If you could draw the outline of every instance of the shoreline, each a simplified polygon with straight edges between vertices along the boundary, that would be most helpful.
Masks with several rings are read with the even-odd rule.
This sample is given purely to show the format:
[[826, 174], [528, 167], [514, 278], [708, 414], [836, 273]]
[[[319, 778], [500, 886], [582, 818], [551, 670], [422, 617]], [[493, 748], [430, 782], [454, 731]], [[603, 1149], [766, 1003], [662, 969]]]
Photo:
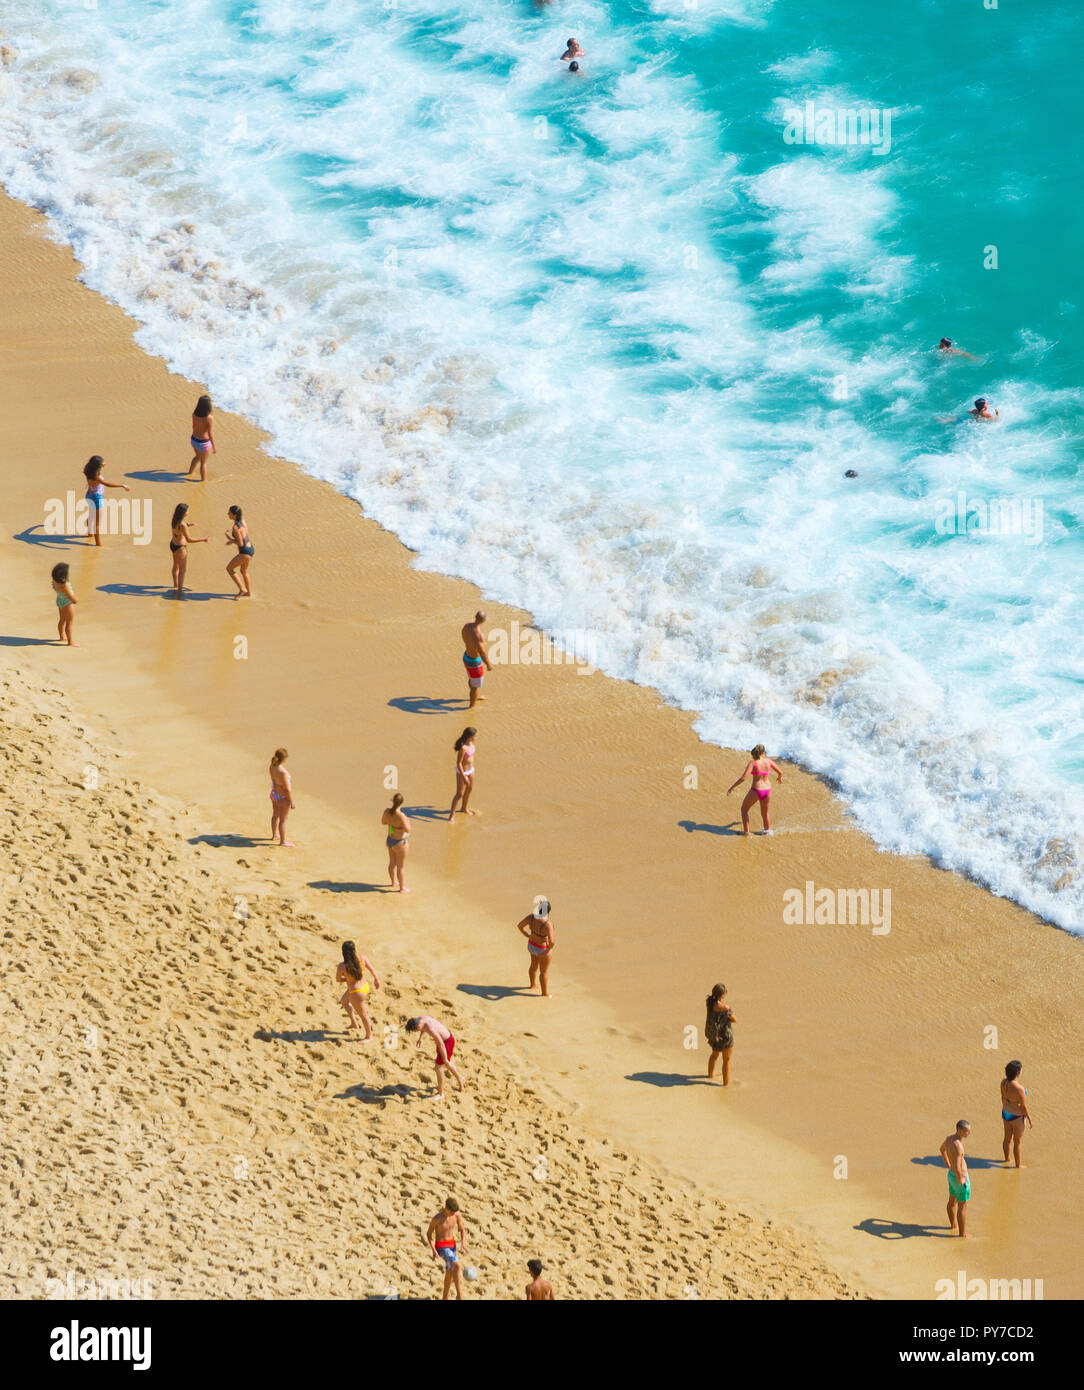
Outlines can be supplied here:
[[[718, 801], [745, 757], [699, 742], [691, 715], [660, 704], [656, 692], [565, 666], [498, 668], [478, 712], [478, 821], [445, 828], [431, 818], [452, 797], [451, 743], [467, 720], [456, 633], [479, 599], [468, 583], [412, 569], [410, 553], [331, 487], [262, 452], [258, 430], [216, 411], [220, 452], [206, 486], [127, 479], [156, 509], [153, 545], [51, 546], [2, 539], [4, 631], [19, 639], [49, 633], [42, 577], [59, 557], [73, 561], [79, 653], [28, 652], [86, 707], [118, 711], [118, 746], [151, 786], [193, 804], [201, 836], [263, 836], [266, 755], [279, 743], [289, 748], [299, 807], [289, 825], [303, 847], [290, 864], [259, 843], [241, 849], [326, 915], [364, 914], [367, 938], [399, 951], [418, 935], [453, 987], [487, 1003], [496, 1033], [514, 1043], [548, 1088], [593, 1127], [671, 1171], [803, 1232], [846, 1278], [887, 1296], [932, 1297], [936, 1278], [955, 1277], [959, 1259], [939, 1241], [888, 1240], [875, 1226], [943, 1222], [943, 1196], [926, 1160], [959, 1113], [971, 1111], [982, 1154], [993, 1144], [977, 1099], [996, 1089], [1002, 1057], [1023, 1056], [1042, 1120], [1056, 1121], [1070, 1182], [1012, 1195], [976, 1190], [971, 1271], [1045, 1278], [1048, 1297], [1074, 1296], [1072, 1185], [1082, 1128], [1071, 1107], [1079, 1072], [1069, 1042], [1082, 969], [1074, 937], [928, 862], [885, 855], [851, 825], [822, 780], [785, 764], [784, 794], [772, 799], [778, 834], [743, 844], [729, 830], [738, 801]], [[0, 484], [16, 533], [35, 523], [48, 497], [65, 495], [89, 452], [104, 453], [111, 477], [184, 470], [182, 436], [197, 390], [135, 347], [130, 319], [75, 281], [70, 253], [44, 238], [40, 217], [3, 199], [6, 402], [22, 466]], [[147, 587], [167, 582], [166, 512], [182, 496], [212, 538], [227, 505], [240, 500], [253, 527], [255, 599], [239, 628], [236, 601], [211, 598], [167, 604]], [[892, 931], [837, 926], [816, 934], [782, 920], [783, 894], [808, 884], [892, 892]], [[731, 1094], [689, 1080], [705, 1068], [706, 1050], [685, 1050], [686, 1029], [702, 1027], [703, 997], [717, 978], [727, 982], [739, 1017]], [[527, 971], [512, 929], [536, 891], [551, 897], [558, 937], [551, 1002], [510, 992]], [[387, 900], [378, 820], [392, 763], [416, 820], [410, 901]], [[188, 576], [201, 593], [225, 592], [215, 543], [192, 550]], [[490, 628], [530, 620], [521, 612], [486, 602]], [[1043, 1165], [1042, 1126], [1025, 1143], [1026, 1162]], [[997, 1026], [1007, 1040], [996, 1053], [982, 1047], [984, 1026]], [[938, 1108], [911, 1100], [916, 1069]], [[832, 1176], [837, 1156], [851, 1158], [847, 1183]], [[236, 636], [248, 638], [250, 658], [234, 660]]]

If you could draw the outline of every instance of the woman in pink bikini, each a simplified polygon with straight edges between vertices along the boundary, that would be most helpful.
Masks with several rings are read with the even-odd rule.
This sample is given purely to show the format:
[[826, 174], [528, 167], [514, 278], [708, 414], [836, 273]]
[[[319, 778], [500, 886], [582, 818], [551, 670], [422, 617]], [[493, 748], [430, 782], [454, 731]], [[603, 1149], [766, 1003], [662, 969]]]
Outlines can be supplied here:
[[462, 801], [461, 809], [463, 813], [475, 816], [476, 812], [468, 808], [469, 799], [474, 786], [475, 769], [474, 764], [476, 728], [466, 727], [456, 741], [454, 747], [457, 755], [456, 768], [457, 787], [448, 816], [449, 821], [453, 820], [457, 804]]
[[770, 775], [773, 770], [777, 775], [777, 785], [782, 779], [782, 772], [766, 754], [764, 746], [758, 743], [751, 751], [751, 760], [742, 774], [729, 788], [727, 794], [732, 793], [748, 776], [752, 775], [752, 784], [742, 803], [741, 810], [743, 834], [749, 835], [749, 813], [754, 804], [759, 801], [763, 825], [763, 834], [771, 834], [769, 803], [771, 794]]
[[547, 900], [540, 898], [532, 913], [517, 923], [517, 930], [526, 938], [530, 961], [529, 968], [529, 987], [532, 991], [540, 974], [540, 996], [547, 998], [552, 997], [548, 987], [548, 975], [551, 956], [555, 943], [555, 934], [549, 915], [551, 907]]

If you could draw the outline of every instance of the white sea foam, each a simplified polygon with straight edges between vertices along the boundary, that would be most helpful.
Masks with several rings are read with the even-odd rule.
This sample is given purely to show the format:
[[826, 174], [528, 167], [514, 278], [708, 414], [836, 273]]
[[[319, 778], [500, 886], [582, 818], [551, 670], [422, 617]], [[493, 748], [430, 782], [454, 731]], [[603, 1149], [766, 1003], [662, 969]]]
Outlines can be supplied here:
[[[901, 201], [890, 172], [801, 152], [746, 173], [674, 57], [587, 5], [592, 81], [570, 87], [547, 33], [509, 24], [497, 36], [485, 8], [255, 4], [244, 15], [257, 43], [202, 0], [152, 8], [121, 0], [80, 26], [64, 5], [45, 3], [32, 22], [3, 0], [0, 13], [19, 60], [0, 72], [1, 177], [8, 190], [43, 209], [86, 266], [85, 279], [140, 320], [139, 342], [271, 431], [275, 449], [349, 494], [436, 567], [528, 608], [550, 629], [592, 628], [604, 671], [652, 685], [698, 716], [704, 737], [739, 747], [758, 741], [831, 777], [860, 822], [887, 848], [928, 854], [1076, 930], [1081, 922], [1084, 730], [1074, 646], [1082, 606], [1059, 561], [1081, 518], [1063, 490], [1080, 396], [993, 372], [982, 389], [1002, 410], [1000, 426], [934, 425], [927, 392], [940, 363], [891, 336], [889, 312], [922, 271], [890, 238]], [[937, 505], [961, 490], [980, 498], [1023, 493], [1043, 499], [1046, 545], [936, 531]], [[875, 350], [849, 348], [820, 308], [780, 321], [772, 306], [839, 293], [845, 314], [886, 324]], [[966, 410], [966, 392], [946, 376], [937, 396], [945, 412]], [[749, 235], [765, 248], [757, 274], [729, 246]], [[1025, 338], [1019, 367], [1029, 371], [1050, 346]]]

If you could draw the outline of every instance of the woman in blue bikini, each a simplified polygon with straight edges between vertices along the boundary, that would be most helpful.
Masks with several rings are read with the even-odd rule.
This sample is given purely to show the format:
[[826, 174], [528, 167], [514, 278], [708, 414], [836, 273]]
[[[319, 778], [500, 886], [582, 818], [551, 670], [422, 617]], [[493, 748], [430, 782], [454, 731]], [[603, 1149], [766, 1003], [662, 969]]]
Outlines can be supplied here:
[[1024, 1166], [1021, 1161], [1021, 1146], [1026, 1122], [1029, 1127], [1034, 1127], [1027, 1104], [1027, 1089], [1018, 1080], [1023, 1065], [1019, 1060], [1012, 1060], [1005, 1066], [1005, 1078], [1000, 1084], [1003, 1123], [1004, 1127], [1003, 1152], [1005, 1163], [1010, 1161], [1010, 1142], [1012, 1147], [1015, 1166], [1018, 1170]]
[[[233, 505], [227, 510], [231, 523], [231, 528], [226, 534], [227, 543], [237, 546], [237, 553], [227, 565], [227, 572], [237, 587], [239, 597], [250, 597], [252, 592], [248, 577], [249, 564], [254, 552], [240, 506]], [[236, 576], [239, 569], [240, 579]]]
[[95, 546], [101, 546], [100, 531], [102, 509], [104, 505], [104, 488], [120, 488], [125, 491], [131, 491], [127, 485], [107, 481], [104, 477], [104, 459], [96, 455], [89, 459], [83, 470], [87, 488], [85, 496], [88, 508], [87, 519], [88, 538], [93, 540]]

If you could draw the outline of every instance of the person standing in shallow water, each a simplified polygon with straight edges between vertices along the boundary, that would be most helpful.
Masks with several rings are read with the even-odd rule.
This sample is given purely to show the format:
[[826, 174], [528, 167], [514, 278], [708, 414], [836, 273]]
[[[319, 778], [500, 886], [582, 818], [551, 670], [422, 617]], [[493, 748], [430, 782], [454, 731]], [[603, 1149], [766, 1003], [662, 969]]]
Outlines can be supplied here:
[[176, 506], [172, 517], [170, 549], [172, 558], [172, 579], [174, 590], [179, 598], [183, 593], [188, 559], [188, 546], [193, 543], [208, 543], [209, 538], [195, 538], [191, 533], [195, 526], [186, 520], [189, 508], [187, 503], [181, 503]]
[[128, 485], [110, 482], [104, 478], [104, 459], [100, 456], [91, 456], [83, 470], [86, 483], [85, 499], [88, 507], [87, 521], [88, 537], [97, 546], [101, 547], [101, 513], [105, 504], [104, 491], [106, 487], [130, 491]]
[[751, 750], [750, 761], [739, 779], [734, 782], [728, 790], [727, 795], [731, 794], [748, 776], [752, 775], [752, 784], [742, 803], [741, 810], [743, 834], [749, 835], [749, 810], [759, 801], [764, 834], [771, 834], [769, 803], [771, 794], [770, 775], [773, 770], [777, 775], [777, 782], [781, 783], [782, 773], [775, 763], [766, 756], [764, 745], [758, 744]]
[[190, 442], [194, 455], [189, 466], [187, 476], [191, 477], [193, 471], [198, 465], [200, 470], [200, 481], [206, 481], [207, 456], [211, 453], [217, 453], [213, 431], [214, 422], [211, 399], [208, 395], [201, 395], [193, 412]]
[[285, 838], [285, 827], [288, 813], [296, 807], [292, 797], [292, 779], [284, 765], [288, 754], [286, 749], [280, 748], [274, 751], [269, 770], [271, 782], [270, 798], [272, 805], [271, 840], [285, 847], [294, 847], [293, 843]]
[[411, 827], [410, 819], [401, 809], [404, 799], [402, 793], [396, 792], [393, 797], [392, 804], [382, 813], [381, 822], [386, 828], [386, 844], [389, 855], [388, 869], [391, 886], [401, 892], [411, 891], [405, 886], [405, 864]]
[[485, 636], [482, 630], [482, 625], [486, 620], [486, 614], [479, 610], [476, 614], [474, 620], [465, 624], [461, 630], [461, 635], [464, 645], [463, 663], [467, 674], [469, 690], [469, 707], [473, 708], [479, 700], [486, 699], [480, 694], [486, 672], [492, 669], [487, 650]]
[[80, 646], [74, 642], [72, 636], [74, 609], [77, 601], [70, 583], [70, 567], [68, 563], [62, 562], [54, 566], [51, 572], [52, 585], [58, 612], [58, 640], [70, 646]]
[[453, 820], [458, 802], [462, 801], [461, 809], [464, 814], [476, 815], [474, 810], [469, 809], [468, 804], [474, 785], [475, 768], [474, 763], [476, 728], [466, 727], [456, 741], [454, 747], [457, 755], [456, 768], [457, 785], [448, 816], [449, 821]]
[[725, 985], [716, 983], [706, 1000], [707, 1014], [705, 1026], [705, 1037], [711, 1050], [707, 1073], [709, 1080], [713, 1079], [717, 1058], [722, 1056], [722, 1085], [729, 1086], [731, 1075], [731, 1058], [734, 1045], [733, 1024], [737, 1019], [727, 1002], [727, 990]]
[[1033, 1127], [1027, 1101], [1027, 1090], [1018, 1079], [1022, 1068], [1022, 1062], [1014, 1060], [1005, 1065], [1005, 1079], [1000, 1083], [1001, 1099], [1001, 1113], [1004, 1127], [1003, 1148], [1004, 1161], [1009, 1164], [1011, 1144], [1016, 1169], [1024, 1167], [1021, 1161], [1021, 1148], [1025, 1125]]
[[237, 546], [237, 553], [227, 565], [227, 572], [237, 587], [239, 596], [251, 596], [251, 588], [248, 576], [249, 567], [254, 551], [243, 516], [242, 507], [235, 505], [227, 509], [232, 528], [226, 532], [226, 543]]
[[960, 1238], [966, 1238], [966, 1207], [971, 1197], [971, 1185], [963, 1145], [971, 1133], [971, 1124], [965, 1120], [959, 1120], [956, 1125], [954, 1133], [947, 1136], [940, 1147], [939, 1151], [948, 1169], [949, 1198], [947, 1205], [947, 1212], [950, 1229], [955, 1230]]

